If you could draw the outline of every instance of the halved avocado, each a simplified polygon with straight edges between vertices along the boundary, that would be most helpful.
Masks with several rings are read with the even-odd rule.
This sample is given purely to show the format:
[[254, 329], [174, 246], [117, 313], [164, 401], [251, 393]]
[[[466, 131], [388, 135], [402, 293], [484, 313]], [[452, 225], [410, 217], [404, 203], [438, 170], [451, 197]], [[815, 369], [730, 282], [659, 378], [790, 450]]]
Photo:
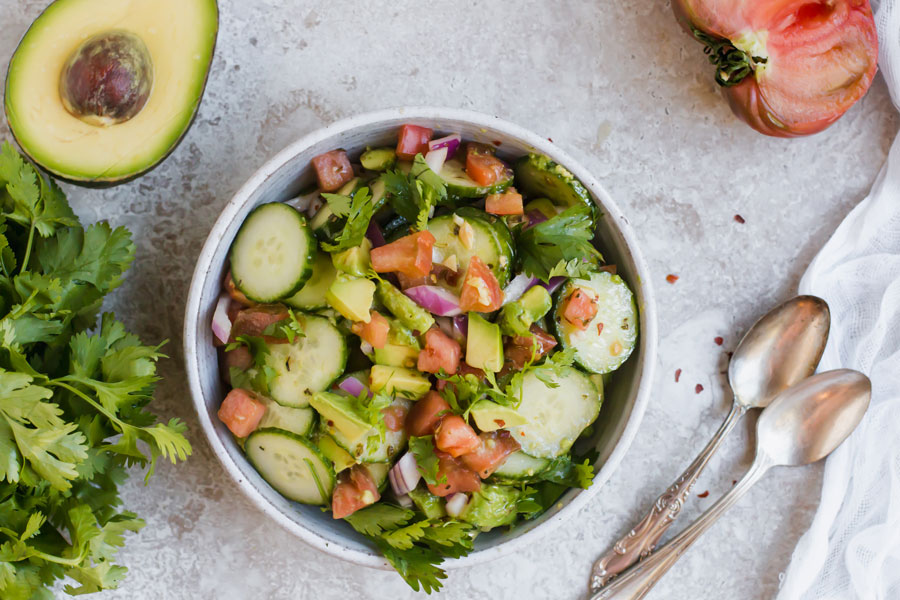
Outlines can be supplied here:
[[118, 184], [142, 175], [160, 163], [174, 150], [192, 123], [204, 91], [218, 32], [218, 10], [216, 0], [132, 0], [123, 3], [104, 0], [56, 0], [35, 20], [23, 38], [10, 61], [6, 83], [5, 109], [10, 129], [25, 154], [48, 171], [61, 178], [84, 185], [105, 186]]

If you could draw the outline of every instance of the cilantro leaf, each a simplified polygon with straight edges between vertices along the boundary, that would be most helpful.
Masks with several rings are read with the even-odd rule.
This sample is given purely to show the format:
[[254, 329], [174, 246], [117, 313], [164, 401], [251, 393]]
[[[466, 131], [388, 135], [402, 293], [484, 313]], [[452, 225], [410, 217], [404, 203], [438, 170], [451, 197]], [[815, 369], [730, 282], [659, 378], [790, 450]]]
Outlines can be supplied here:
[[587, 489], [593, 482], [594, 473], [592, 465], [589, 458], [585, 458], [581, 463], [575, 463], [569, 455], [564, 455], [553, 460], [547, 468], [538, 475], [538, 479], [551, 482], [568, 487], [576, 487]]
[[354, 193], [347, 212], [346, 223], [334, 243], [322, 242], [322, 248], [331, 253], [339, 252], [359, 245], [362, 241], [368, 228], [371, 219], [375, 212], [375, 208], [368, 188], [364, 187]]
[[355, 512], [344, 518], [359, 532], [368, 536], [377, 536], [388, 530], [395, 529], [406, 525], [414, 516], [413, 511], [400, 507], [380, 502]]
[[351, 211], [352, 200], [351, 196], [329, 193], [323, 193], [322, 196], [325, 199], [328, 206], [335, 215], [341, 217], [348, 217]]
[[446, 184], [442, 178], [431, 170], [421, 154], [417, 154], [414, 160], [408, 176], [396, 170], [383, 173], [380, 177], [384, 185], [389, 204], [394, 211], [409, 222], [414, 223], [418, 230], [424, 230], [427, 226], [427, 221], [432, 215], [436, 206], [446, 203], [447, 199]]
[[594, 236], [592, 213], [590, 207], [583, 205], [574, 205], [552, 218], [531, 228], [519, 231], [517, 237], [517, 249], [520, 255], [522, 271], [547, 283], [551, 277], [563, 274], [570, 276], [581, 276], [585, 268], [602, 258], [591, 242]]
[[409, 450], [415, 456], [419, 471], [426, 483], [433, 485], [438, 485], [445, 482], [446, 476], [438, 480], [439, 468], [439, 460], [435, 453], [435, 449], [432, 436], [425, 436], [419, 437], [413, 436], [409, 438]]

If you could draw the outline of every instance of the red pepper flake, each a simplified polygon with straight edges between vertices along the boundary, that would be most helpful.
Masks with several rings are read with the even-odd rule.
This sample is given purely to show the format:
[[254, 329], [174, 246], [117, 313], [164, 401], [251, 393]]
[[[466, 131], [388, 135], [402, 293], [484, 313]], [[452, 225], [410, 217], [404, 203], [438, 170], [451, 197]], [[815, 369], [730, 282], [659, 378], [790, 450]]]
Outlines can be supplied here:
[[495, 141], [492, 141], [492, 144], [498, 147], [502, 145], [502, 141], [497, 140], [493, 140]]
[[733, 480], [732, 483], [733, 487], [735, 484], [736, 486], [737, 480]]
[[547, 139], [552, 143], [553, 143], [553, 142], [552, 138], [548, 137]]
[[698, 494], [698, 497], [701, 498], [706, 498], [709, 496], [709, 492], [708, 490]]
[[525, 436], [525, 433], [524, 432], [520, 432], [521, 437], [522, 436]]
[[744, 224], [745, 223], [745, 219], [739, 214], [735, 214], [734, 217], [734, 221], [735, 221], [740, 224]]
[[724, 341], [723, 337], [719, 336], [718, 336], [714, 338], [714, 341], [716, 345], [722, 346]]
[[704, 389], [704, 387], [700, 384], [696, 384], [695, 388], [695, 392], [696, 394], [700, 394]]
[[675, 372], [675, 382], [678, 383], [680, 379], [680, 377], [682, 373], [682, 369], [678, 368]]
[[672, 274], [670, 274], [666, 276], [666, 281], [671, 284], [674, 284], [679, 278], [679, 276]]
[[604, 324], [601, 322], [597, 324], [597, 330], [598, 336], [602, 334]]
[[501, 428], [505, 427], [505, 421], [501, 419], [495, 419], [494, 422]]

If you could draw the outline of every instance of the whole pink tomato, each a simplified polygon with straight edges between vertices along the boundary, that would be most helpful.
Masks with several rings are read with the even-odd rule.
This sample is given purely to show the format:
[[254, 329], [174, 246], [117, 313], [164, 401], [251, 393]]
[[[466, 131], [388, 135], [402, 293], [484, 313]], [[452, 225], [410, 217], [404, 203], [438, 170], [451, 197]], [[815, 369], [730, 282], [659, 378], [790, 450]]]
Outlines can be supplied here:
[[832, 124], [866, 93], [876, 73], [878, 50], [877, 35], [869, 0], [672, 0], [677, 19], [685, 29], [706, 46], [705, 51], [716, 68], [716, 79], [735, 114], [764, 135], [792, 137], [817, 133]]

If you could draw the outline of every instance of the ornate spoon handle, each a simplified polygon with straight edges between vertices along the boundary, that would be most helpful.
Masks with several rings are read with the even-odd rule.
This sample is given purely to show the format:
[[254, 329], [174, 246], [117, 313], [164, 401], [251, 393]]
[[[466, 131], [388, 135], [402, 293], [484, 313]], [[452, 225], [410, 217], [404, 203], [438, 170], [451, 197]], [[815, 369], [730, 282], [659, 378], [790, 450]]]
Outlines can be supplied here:
[[604, 555], [595, 562], [592, 569], [589, 585], [590, 594], [595, 594], [613, 578], [628, 567], [650, 554], [661, 537], [678, 516], [691, 489], [702, 471], [723, 440], [745, 413], [747, 409], [735, 403], [730, 413], [711, 440], [676, 482], [669, 487], [656, 501], [648, 513]]

